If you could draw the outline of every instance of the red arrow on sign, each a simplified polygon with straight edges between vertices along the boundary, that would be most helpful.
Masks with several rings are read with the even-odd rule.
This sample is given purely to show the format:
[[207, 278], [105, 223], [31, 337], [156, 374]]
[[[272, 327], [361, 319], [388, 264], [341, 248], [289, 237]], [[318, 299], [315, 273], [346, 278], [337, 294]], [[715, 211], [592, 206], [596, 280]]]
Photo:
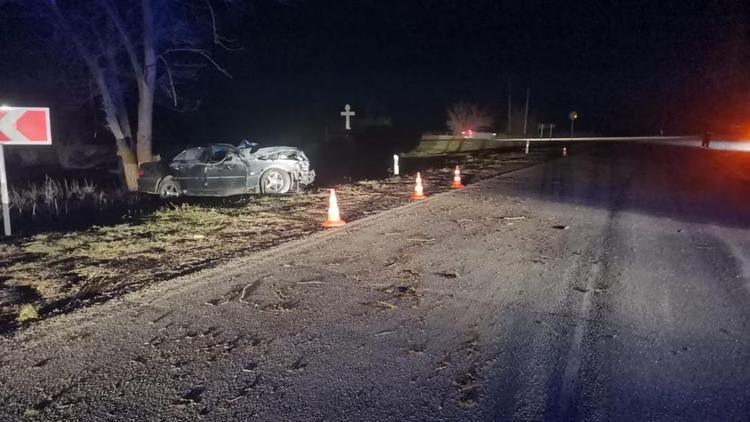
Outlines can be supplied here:
[[51, 144], [49, 112], [49, 108], [38, 108], [4, 107], [0, 109], [0, 144], [5, 145], [44, 145]]

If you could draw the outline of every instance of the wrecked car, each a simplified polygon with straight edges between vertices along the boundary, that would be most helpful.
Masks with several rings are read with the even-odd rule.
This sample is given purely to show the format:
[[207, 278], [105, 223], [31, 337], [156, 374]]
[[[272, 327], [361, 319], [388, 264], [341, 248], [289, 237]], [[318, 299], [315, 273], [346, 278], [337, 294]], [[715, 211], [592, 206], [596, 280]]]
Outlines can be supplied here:
[[189, 148], [181, 152], [168, 164], [158, 162], [144, 163], [139, 166], [138, 186], [140, 192], [158, 195], [163, 198], [175, 198], [181, 196], [214, 196], [218, 197], [258, 193], [280, 195], [298, 191], [303, 187], [314, 182], [315, 175], [304, 152], [297, 148], [281, 146], [257, 148], [257, 144], [243, 143], [238, 147], [227, 144], [213, 144], [206, 147]]

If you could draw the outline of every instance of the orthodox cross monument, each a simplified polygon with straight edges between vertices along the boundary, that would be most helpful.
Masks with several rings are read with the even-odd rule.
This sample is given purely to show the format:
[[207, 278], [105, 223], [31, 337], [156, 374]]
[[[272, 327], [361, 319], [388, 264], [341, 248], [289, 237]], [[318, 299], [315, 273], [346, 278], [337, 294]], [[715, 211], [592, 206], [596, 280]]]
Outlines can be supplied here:
[[345, 105], [345, 110], [340, 113], [342, 117], [345, 117], [345, 127], [347, 131], [351, 131], [351, 117], [356, 116], [356, 113], [353, 111], [351, 111], [351, 106], [348, 104]]

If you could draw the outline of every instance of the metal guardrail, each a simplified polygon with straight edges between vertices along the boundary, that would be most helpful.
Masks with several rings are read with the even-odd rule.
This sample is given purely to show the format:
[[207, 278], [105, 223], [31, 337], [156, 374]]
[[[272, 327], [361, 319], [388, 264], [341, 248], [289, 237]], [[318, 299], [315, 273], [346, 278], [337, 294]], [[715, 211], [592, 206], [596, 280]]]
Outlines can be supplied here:
[[606, 141], [618, 142], [627, 141], [696, 141], [700, 142], [702, 138], [694, 136], [641, 136], [639, 137], [576, 137], [572, 138], [568, 137], [550, 138], [490, 138], [485, 140], [491, 141], [504, 142], [583, 142]]
[[[422, 137], [416, 150], [401, 155], [405, 157], [426, 157], [453, 154], [469, 153], [477, 151], [493, 149], [504, 146], [521, 146], [525, 144], [528, 150], [530, 144], [541, 145], [547, 143], [557, 143], [568, 144], [572, 143], [629, 142], [699, 148], [702, 148], [702, 139], [698, 136], [635, 136], [583, 137], [529, 138], [525, 137], [513, 138], [458, 138], [447, 135], [427, 135]], [[710, 149], [717, 150], [750, 152], [750, 140], [735, 140], [718, 139], [710, 141]]]
[[[701, 148], [702, 146], [702, 138], [694, 136], [659, 136], [647, 137], [589, 137], [567, 138], [519, 138], [493, 139], [490, 141], [503, 142], [533, 142], [537, 143], [552, 142], [629, 142], [650, 143], [654, 144]], [[750, 140], [724, 140], [719, 139], [710, 141], [709, 148], [714, 150], [750, 152]]]

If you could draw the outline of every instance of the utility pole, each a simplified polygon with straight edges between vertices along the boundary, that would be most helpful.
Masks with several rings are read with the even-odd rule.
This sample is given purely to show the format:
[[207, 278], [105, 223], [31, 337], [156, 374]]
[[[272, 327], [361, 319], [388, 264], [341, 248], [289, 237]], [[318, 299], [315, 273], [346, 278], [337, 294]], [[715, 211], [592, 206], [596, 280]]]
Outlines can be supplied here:
[[512, 121], [511, 123], [512, 117], [512, 89], [511, 80], [509, 77], [508, 82], [508, 125], [507, 123], [508, 131], [508, 135], [512, 137], [512, 126], [511, 128]]
[[530, 88], [527, 87], [526, 100], [524, 123], [523, 133], [524, 137], [527, 135], [527, 128], [528, 120], [529, 106], [530, 92]]

